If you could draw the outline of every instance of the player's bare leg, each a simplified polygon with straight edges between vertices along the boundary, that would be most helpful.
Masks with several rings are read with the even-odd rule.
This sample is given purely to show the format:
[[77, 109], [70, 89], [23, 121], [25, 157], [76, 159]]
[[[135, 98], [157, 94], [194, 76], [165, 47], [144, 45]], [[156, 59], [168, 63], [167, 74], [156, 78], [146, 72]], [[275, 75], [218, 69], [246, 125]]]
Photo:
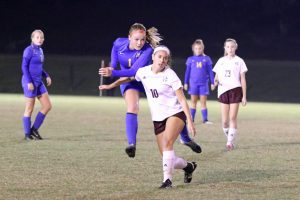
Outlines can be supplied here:
[[222, 126], [224, 134], [227, 140], [229, 128], [229, 110], [230, 106], [227, 104], [225, 104], [221, 103], [221, 110], [222, 122]]
[[235, 104], [230, 104], [229, 115], [229, 130], [228, 134], [227, 145], [226, 145], [228, 150], [233, 150], [234, 146], [234, 140], [236, 136], [237, 130], [237, 116], [239, 108], [239, 103], [233, 103]]
[[160, 187], [161, 188], [163, 189], [172, 187], [172, 178], [173, 170], [176, 169], [183, 169], [185, 173], [185, 175], [184, 182], [187, 183], [191, 182], [192, 178], [192, 174], [195, 169], [196, 169], [197, 165], [195, 162], [190, 163], [181, 158], [176, 156], [173, 149], [173, 145], [176, 140], [182, 129], [185, 125], [183, 121], [177, 117], [171, 117], [167, 120], [166, 125], [166, 130], [161, 133], [157, 135], [157, 141], [160, 152], [163, 158], [164, 181]]

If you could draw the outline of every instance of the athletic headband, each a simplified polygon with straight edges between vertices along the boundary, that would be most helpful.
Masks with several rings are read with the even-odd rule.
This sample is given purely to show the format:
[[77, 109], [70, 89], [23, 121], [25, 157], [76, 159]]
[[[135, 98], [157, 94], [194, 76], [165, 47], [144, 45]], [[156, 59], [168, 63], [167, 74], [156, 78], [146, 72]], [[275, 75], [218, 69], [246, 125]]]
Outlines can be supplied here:
[[159, 51], [165, 51], [168, 55], [169, 57], [170, 55], [170, 50], [165, 46], [159, 46], [155, 48], [153, 54], [154, 54]]

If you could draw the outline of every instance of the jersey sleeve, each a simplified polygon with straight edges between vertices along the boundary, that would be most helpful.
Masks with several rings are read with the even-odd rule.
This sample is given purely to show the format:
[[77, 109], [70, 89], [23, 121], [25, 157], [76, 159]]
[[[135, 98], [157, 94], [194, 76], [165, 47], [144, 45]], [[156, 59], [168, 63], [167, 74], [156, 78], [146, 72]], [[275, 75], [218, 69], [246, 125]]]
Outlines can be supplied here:
[[23, 53], [22, 64], [22, 72], [27, 83], [32, 83], [33, 81], [31, 75], [29, 71], [29, 67], [30, 61], [32, 57], [32, 52], [30, 48], [26, 48]]
[[50, 77], [48, 73], [43, 69], [42, 74], [43, 77], [45, 78]]
[[118, 42], [118, 38], [113, 44], [113, 46], [111, 52], [111, 66], [109, 66], [115, 69], [117, 67], [118, 63], [118, 46], [117, 48]]
[[207, 72], [208, 72], [211, 84], [215, 83], [214, 82], [214, 76], [212, 68], [212, 61], [210, 57], [208, 55], [207, 61], [208, 59], [207, 68]]
[[177, 75], [173, 70], [170, 70], [169, 77], [168, 75], [169, 80], [169, 84], [172, 88], [175, 91], [181, 88], [182, 88], [182, 83], [178, 76]]
[[242, 58], [240, 63], [241, 69], [241, 74], [244, 73], [245, 73], [249, 70], [248, 69], [243, 59]]
[[188, 84], [190, 78], [191, 64], [190, 58], [188, 58], [186, 62], [186, 68], [185, 75], [184, 84]]
[[145, 66], [149, 64], [149, 60], [151, 57], [153, 50], [150, 46], [140, 55], [140, 56], [134, 63], [130, 69], [118, 70], [113, 70], [112, 72], [112, 76], [115, 77], [131, 77], [135, 76], [136, 73], [138, 69]]

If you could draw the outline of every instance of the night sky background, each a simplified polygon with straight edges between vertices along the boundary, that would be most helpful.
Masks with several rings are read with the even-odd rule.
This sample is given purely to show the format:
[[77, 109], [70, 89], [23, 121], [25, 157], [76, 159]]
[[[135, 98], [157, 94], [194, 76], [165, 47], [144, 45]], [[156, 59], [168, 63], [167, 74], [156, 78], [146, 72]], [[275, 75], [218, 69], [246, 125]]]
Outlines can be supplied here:
[[148, 28], [155, 26], [164, 37], [163, 44], [169, 46], [174, 56], [185, 58], [191, 54], [190, 45], [195, 39], [200, 38], [204, 40], [206, 47], [206, 54], [218, 57], [223, 54], [223, 43], [226, 38], [231, 37], [237, 39], [239, 46], [238, 54], [248, 58], [291, 60], [299, 60], [300, 44], [300, 1], [294, 0], [202, 0], [181, 1], [177, 0], [168, 1], [160, 0], [142, 1], [132, 0], [128, 1], [114, 0], [85, 0], [64, 1], [52, 0], [39, 0], [9, 1], [0, 1], [1, 8], [0, 13], [1, 26], [0, 49], [0, 54], [20, 54], [30, 42], [30, 33], [35, 29], [42, 29], [45, 33], [45, 41], [44, 48], [47, 53], [52, 54], [77, 55], [100, 55], [109, 54], [114, 40], [118, 37], [127, 37], [130, 25], [136, 22], [142, 23]]

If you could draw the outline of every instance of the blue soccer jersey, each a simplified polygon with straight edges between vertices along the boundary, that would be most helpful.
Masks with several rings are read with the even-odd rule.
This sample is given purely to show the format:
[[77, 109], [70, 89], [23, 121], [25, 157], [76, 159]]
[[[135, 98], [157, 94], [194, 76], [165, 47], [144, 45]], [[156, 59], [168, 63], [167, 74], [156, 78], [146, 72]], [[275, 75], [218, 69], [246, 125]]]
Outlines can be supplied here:
[[23, 72], [22, 83], [23, 85], [29, 83], [38, 84], [42, 82], [42, 78], [45, 77], [49, 77], [48, 73], [43, 69], [44, 57], [43, 51], [41, 47], [34, 45], [30, 45], [24, 50], [22, 62], [22, 74]]
[[136, 73], [139, 68], [149, 65], [151, 62], [151, 56], [153, 52], [153, 48], [147, 43], [145, 43], [145, 44], [141, 50], [133, 50], [129, 49], [129, 39], [127, 38], [119, 38], [114, 42], [111, 54], [111, 67], [116, 68], [119, 62], [121, 69], [122, 70], [113, 70], [112, 72], [112, 76], [117, 77], [131, 77], [135, 76]]
[[201, 56], [192, 56], [187, 59], [186, 64], [185, 80], [184, 82], [185, 84], [189, 84], [190, 86], [199, 85], [207, 85], [210, 79], [211, 84], [215, 83], [214, 82], [214, 75], [212, 69], [212, 62], [209, 56], [203, 55], [199, 55]]

